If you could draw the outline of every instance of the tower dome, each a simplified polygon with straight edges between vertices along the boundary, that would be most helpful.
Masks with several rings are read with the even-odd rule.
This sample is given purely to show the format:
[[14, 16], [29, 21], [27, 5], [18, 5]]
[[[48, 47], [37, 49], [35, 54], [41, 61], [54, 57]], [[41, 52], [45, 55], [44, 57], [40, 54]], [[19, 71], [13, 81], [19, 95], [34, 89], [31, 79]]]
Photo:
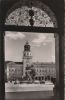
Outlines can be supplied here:
[[24, 51], [30, 51], [30, 46], [28, 41], [27, 40], [24, 46]]

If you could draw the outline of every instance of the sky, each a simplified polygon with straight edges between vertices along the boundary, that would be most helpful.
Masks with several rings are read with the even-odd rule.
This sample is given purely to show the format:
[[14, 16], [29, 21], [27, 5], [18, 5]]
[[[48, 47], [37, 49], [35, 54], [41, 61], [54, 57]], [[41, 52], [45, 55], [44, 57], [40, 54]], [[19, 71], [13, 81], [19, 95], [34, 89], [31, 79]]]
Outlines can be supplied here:
[[32, 60], [34, 62], [55, 62], [55, 41], [54, 34], [52, 33], [40, 33], [26, 32], [16, 32], [6, 31], [5, 34], [5, 38], [4, 36], [5, 40], [5, 61], [14, 61], [21, 62], [23, 57], [23, 54], [24, 46], [26, 42], [27, 40], [31, 46]]

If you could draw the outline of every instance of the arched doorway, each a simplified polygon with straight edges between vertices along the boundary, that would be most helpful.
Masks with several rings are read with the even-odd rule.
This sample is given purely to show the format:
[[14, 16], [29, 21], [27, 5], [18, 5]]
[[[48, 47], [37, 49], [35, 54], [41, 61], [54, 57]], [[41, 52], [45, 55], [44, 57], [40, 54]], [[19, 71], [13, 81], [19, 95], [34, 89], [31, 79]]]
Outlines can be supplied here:
[[[36, 2], [35, 4], [33, 0], [32, 5], [32, 9], [34, 12], [34, 14], [33, 19], [34, 23], [33, 27], [31, 26], [29, 21], [30, 19], [29, 11], [31, 10], [31, 2], [30, 1], [26, 1], [26, 2], [24, 1], [25, 2], [21, 2], [15, 5], [9, 10], [5, 23], [5, 25], [11, 25], [15, 26], [13, 25], [18, 26], [25, 26], [34, 28], [34, 26], [36, 31], [36, 27], [42, 27], [42, 32], [43, 34], [43, 27], [44, 27], [48, 28], [46, 27], [52, 28], [50, 27], [55, 28], [57, 28], [58, 27], [57, 22], [57, 21], [53, 12], [45, 5], [37, 1]], [[58, 48], [58, 52], [56, 49], [56, 57], [58, 61], [56, 61], [57, 63], [57, 69], [56, 67], [57, 71], [57, 84], [56, 82], [58, 88], [59, 83], [59, 65], [58, 67], [59, 61], [59, 53], [58, 55], [59, 51], [59, 44], [56, 43], [56, 42], [60, 40], [58, 38], [55, 43], [58, 45], [57, 46]], [[32, 31], [33, 30], [35, 29], [31, 29], [31, 33]], [[39, 32], [38, 30], [39, 33], [41, 30], [41, 28]], [[28, 4], [26, 3], [27, 2], [28, 2]], [[50, 31], [49, 34], [51, 33]], [[30, 31], [29, 29], [28, 31]], [[25, 30], [24, 31], [25, 33]], [[52, 33], [55, 31], [51, 30], [54, 31]]]
[[[53, 16], [53, 17], [51, 17], [52, 22], [51, 23], [53, 24], [49, 27], [49, 24], [44, 25], [45, 28], [43, 28], [43, 26], [42, 26], [43, 24], [39, 26], [38, 27], [41, 27], [41, 28], [37, 28], [37, 26], [36, 25], [39, 23], [35, 24], [35, 26], [34, 27], [32, 27], [32, 30], [30, 29], [30, 27], [28, 28], [28, 27], [20, 27], [20, 31], [24, 31], [25, 29], [32, 32], [32, 30], [34, 31], [37, 32], [37, 31], [40, 32], [40, 31], [43, 32], [44, 29], [44, 32], [47, 32], [50, 31], [50, 34], [52, 31], [53, 33], [57, 33], [57, 29], [56, 32], [55, 31], [54, 28], [57, 28], [57, 21], [56, 21], [56, 18], [54, 17], [55, 15], [52, 13], [52, 14], [49, 14], [48, 19], [49, 19], [49, 16]], [[20, 24], [18, 25], [17, 23], [17, 27], [16, 24], [13, 23], [13, 24], [10, 23], [9, 25], [7, 25], [7, 21], [10, 21], [8, 20], [7, 20], [5, 25], [6, 25], [5, 28], [6, 31], [8, 31], [12, 29], [14, 32], [17, 29], [17, 31], [19, 31], [19, 29], [18, 28], [15, 28], [18, 27], [19, 25], [22, 25]], [[15, 20], [14, 20], [15, 17], [14, 18], [9, 16], [9, 17], [12, 18], [12, 22], [18, 23], [17, 22], [15, 22]], [[43, 4], [39, 2], [36, 1], [36, 3], [38, 3], [39, 4], [39, 9], [41, 7], [40, 4]], [[33, 11], [35, 9], [36, 4], [34, 4], [34, 2], [33, 2], [33, 5], [34, 7], [33, 7]], [[23, 5], [26, 5], [26, 3], [23, 2]], [[25, 26], [26, 25], [27, 26], [26, 24], [25, 25], [24, 24], [22, 26]], [[42, 10], [45, 9], [42, 7]], [[10, 27], [10, 25], [13, 25], [13, 27], [12, 26]], [[28, 6], [31, 6], [27, 4]], [[53, 27], [52, 29], [50, 27]], [[59, 75], [59, 72], [57, 76]], [[14, 8], [18, 6], [16, 6]], [[48, 22], [49, 20], [47, 20]], [[24, 6], [23, 9], [24, 9]], [[40, 22], [38, 21], [38, 22]], [[28, 25], [28, 26], [30, 26]], [[9, 26], [9, 28], [8, 27]], [[34, 27], [36, 27], [34, 28]], [[58, 67], [58, 68], [60, 68]], [[27, 1], [26, 1], [27, 2]], [[29, 3], [30, 4], [30, 3]], [[45, 6], [44, 6], [45, 7]], [[49, 8], [48, 8], [49, 9]], [[52, 11], [51, 11], [52, 12]], [[13, 12], [14, 13], [14, 12]], [[9, 19], [9, 18], [8, 18]], [[34, 18], [35, 19], [35, 18]], [[11, 19], [10, 20], [11, 20]], [[17, 20], [16, 21], [17, 21]], [[15, 26], [14, 25], [15, 25]], [[48, 25], [48, 26], [47, 26]], [[46, 28], [47, 27], [47, 28]], [[49, 28], [48, 27], [49, 27]], [[22, 29], [21, 29], [22, 28]], [[36, 29], [37, 28], [37, 29]], [[58, 69], [59, 70], [59, 69]], [[59, 82], [59, 81], [58, 82]]]

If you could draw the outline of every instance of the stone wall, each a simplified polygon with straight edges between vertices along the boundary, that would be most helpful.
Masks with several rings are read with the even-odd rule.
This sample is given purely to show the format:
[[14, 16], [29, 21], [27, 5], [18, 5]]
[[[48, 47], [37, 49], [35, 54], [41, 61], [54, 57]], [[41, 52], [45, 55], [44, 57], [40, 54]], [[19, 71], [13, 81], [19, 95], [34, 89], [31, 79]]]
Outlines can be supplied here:
[[[65, 12], [64, 14], [64, 100], [65, 100]], [[65, 5], [64, 7], [64, 13], [65, 11]], [[64, 6], [65, 4], [65, 0], [64, 1]]]

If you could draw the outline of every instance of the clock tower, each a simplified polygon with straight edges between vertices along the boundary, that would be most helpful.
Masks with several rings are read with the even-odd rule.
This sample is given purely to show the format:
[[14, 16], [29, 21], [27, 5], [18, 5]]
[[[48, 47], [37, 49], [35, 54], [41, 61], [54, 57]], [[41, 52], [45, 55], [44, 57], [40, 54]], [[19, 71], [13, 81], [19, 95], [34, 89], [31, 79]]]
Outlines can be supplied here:
[[31, 66], [32, 62], [32, 58], [31, 49], [30, 51], [31, 46], [30, 46], [28, 41], [27, 41], [24, 46], [23, 57], [23, 77], [25, 77], [26, 73], [26, 68]]

